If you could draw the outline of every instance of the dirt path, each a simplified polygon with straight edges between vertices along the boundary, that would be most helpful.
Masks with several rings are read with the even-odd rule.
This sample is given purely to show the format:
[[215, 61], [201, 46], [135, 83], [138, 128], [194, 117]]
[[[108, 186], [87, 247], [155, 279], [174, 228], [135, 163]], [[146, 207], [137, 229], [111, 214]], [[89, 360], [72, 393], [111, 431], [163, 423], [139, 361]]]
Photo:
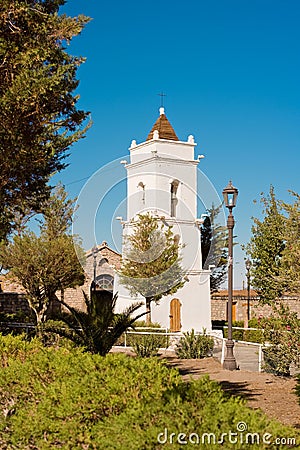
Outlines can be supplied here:
[[191, 378], [197, 379], [205, 374], [209, 374], [210, 378], [221, 383], [224, 390], [232, 394], [241, 396], [246, 399], [248, 406], [255, 409], [261, 408], [267, 415], [278, 420], [283, 423], [300, 429], [300, 405], [294, 391], [296, 384], [296, 380], [292, 378], [277, 377], [271, 374], [245, 371], [241, 370], [233, 371], [224, 370], [219, 362], [213, 358], [207, 358], [199, 360], [184, 360], [171, 357], [167, 358], [169, 365], [178, 368], [185, 381]]

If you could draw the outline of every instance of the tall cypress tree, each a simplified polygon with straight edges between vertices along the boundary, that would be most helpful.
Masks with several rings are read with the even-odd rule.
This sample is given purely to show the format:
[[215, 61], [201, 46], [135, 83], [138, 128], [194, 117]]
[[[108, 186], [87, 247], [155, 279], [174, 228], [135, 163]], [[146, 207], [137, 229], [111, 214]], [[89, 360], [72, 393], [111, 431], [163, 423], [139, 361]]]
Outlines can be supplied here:
[[209, 266], [214, 265], [215, 267], [212, 272], [210, 279], [210, 286], [211, 292], [216, 292], [224, 281], [226, 280], [227, 272], [228, 249], [227, 248], [227, 228], [217, 223], [217, 218], [220, 212], [221, 206], [217, 207], [213, 206], [207, 210], [208, 214], [205, 218], [201, 228], [201, 244], [203, 267], [205, 269], [209, 269]]
[[1, 115], [0, 126], [0, 240], [6, 237], [14, 226], [14, 217], [32, 210], [37, 211], [42, 201], [49, 196], [48, 182], [50, 175], [63, 169], [66, 165], [64, 160], [71, 145], [85, 135], [87, 114], [76, 106], [79, 96], [74, 93], [78, 85], [75, 73], [84, 60], [82, 57], [75, 57], [68, 54], [65, 48], [74, 36], [78, 35], [89, 20], [86, 16], [70, 17], [58, 14], [60, 6], [64, 4], [66, 0], [2, 0], [0, 10], [0, 111]]

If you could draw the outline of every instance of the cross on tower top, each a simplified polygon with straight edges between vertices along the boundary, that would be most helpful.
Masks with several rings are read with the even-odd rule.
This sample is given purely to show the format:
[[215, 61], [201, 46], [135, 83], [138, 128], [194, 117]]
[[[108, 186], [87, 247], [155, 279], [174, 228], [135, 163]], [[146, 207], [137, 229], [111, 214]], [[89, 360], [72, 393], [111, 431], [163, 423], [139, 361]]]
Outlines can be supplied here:
[[166, 93], [165, 95], [163, 92], [162, 92], [157, 95], [161, 97], [161, 107], [164, 107], [164, 97], [166, 97]]

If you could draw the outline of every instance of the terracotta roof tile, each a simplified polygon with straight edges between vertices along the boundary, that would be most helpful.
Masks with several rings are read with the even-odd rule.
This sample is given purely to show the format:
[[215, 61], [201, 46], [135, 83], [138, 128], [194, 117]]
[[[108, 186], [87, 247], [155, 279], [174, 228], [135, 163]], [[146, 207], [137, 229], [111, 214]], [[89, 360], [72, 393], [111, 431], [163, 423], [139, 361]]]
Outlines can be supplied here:
[[156, 129], [158, 131], [160, 139], [164, 139], [177, 141], [179, 140], [172, 126], [164, 113], [161, 113], [160, 115], [153, 126], [146, 140], [148, 141], [152, 139], [153, 139], [153, 133]]

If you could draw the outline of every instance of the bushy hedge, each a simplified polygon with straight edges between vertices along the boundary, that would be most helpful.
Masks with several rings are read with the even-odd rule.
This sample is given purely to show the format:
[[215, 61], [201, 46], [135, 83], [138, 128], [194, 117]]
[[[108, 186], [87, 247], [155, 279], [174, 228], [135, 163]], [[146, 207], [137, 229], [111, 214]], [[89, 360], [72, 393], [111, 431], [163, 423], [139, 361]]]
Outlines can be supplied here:
[[213, 349], [214, 345], [214, 341], [212, 337], [208, 336], [205, 329], [204, 329], [202, 334], [195, 334], [194, 328], [189, 332], [185, 332], [181, 338], [176, 349], [176, 353], [179, 358], [186, 359], [198, 359], [203, 358], [208, 356], [212, 356]]
[[162, 339], [160, 336], [152, 334], [148, 335], [144, 334], [135, 334], [137, 335], [133, 335], [134, 339], [131, 345], [136, 355], [140, 357], [149, 357], [157, 355], [159, 348], [163, 347], [165, 346], [160, 344], [162, 344]]
[[[2, 364], [0, 368], [0, 402], [2, 411], [0, 415], [0, 449], [33, 449], [46, 450], [56, 448], [66, 449], [125, 450], [179, 449], [184, 447], [177, 440], [187, 439], [195, 441], [197, 435], [202, 441], [204, 433], [214, 433], [218, 440], [223, 433], [235, 433], [239, 429], [237, 443], [231, 443], [225, 435], [222, 449], [245, 449], [246, 431], [242, 431], [241, 424], [246, 424], [248, 433], [258, 433], [260, 442], [249, 447], [253, 449], [267, 449], [271, 446], [262, 442], [264, 432], [272, 435], [272, 442], [277, 437], [292, 437], [296, 432], [266, 418], [262, 413], [245, 408], [242, 400], [226, 396], [218, 384], [207, 377], [185, 384], [176, 369], [170, 369], [155, 358], [143, 359], [113, 354], [104, 357], [83, 353], [78, 349], [56, 348], [43, 348], [36, 339], [30, 343], [17, 339], [14, 346], [14, 337], [0, 337], [0, 352]], [[198, 446], [191, 443], [186, 444], [184, 448], [220, 448], [219, 444], [213, 445], [205, 436], [204, 443]], [[278, 445], [277, 449], [287, 447]], [[186, 433], [185, 437], [178, 433]]]
[[[156, 349], [162, 348], [166, 348], [169, 346], [170, 338], [166, 335], [165, 331], [159, 323], [152, 323], [148, 324], [144, 321], [136, 321], [134, 325], [134, 330], [128, 330], [128, 333], [126, 333], [126, 347], [133, 347], [134, 351], [140, 356], [150, 356], [156, 353]], [[115, 345], [125, 345], [125, 335], [123, 334], [119, 339]], [[145, 332], [149, 332], [153, 334], [144, 334]]]
[[[235, 340], [250, 342], [259, 343], [263, 343], [264, 341], [264, 334], [262, 329], [254, 330], [233, 329], [232, 332], [232, 338]], [[250, 320], [248, 324], [249, 328], [258, 328], [258, 322], [256, 318]], [[233, 327], [238, 327], [243, 328], [244, 326], [244, 322], [242, 321], [233, 321]], [[227, 338], [228, 334], [228, 328], [224, 328], [224, 337]]]

